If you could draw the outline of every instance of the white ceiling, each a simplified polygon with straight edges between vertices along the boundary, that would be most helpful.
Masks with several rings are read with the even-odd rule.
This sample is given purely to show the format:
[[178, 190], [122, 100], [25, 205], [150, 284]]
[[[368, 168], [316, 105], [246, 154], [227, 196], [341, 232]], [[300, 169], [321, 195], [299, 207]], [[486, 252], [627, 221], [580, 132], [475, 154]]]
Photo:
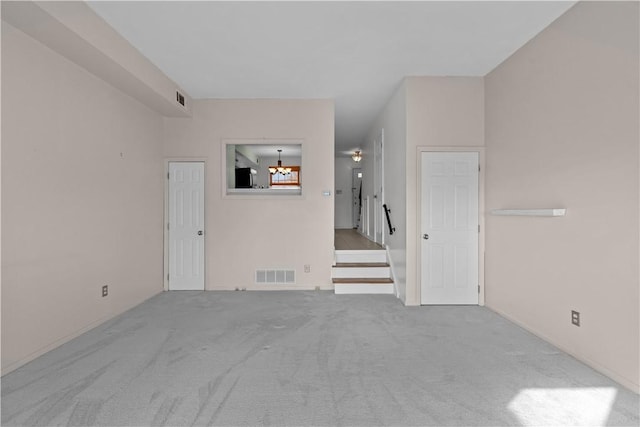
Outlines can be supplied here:
[[335, 98], [336, 112], [336, 154], [343, 152], [347, 154], [362, 145], [368, 129], [404, 76], [484, 76], [573, 5], [574, 1], [344, 1], [227, 2], [215, 1], [91, 1], [90, 6], [135, 47], [194, 98]]

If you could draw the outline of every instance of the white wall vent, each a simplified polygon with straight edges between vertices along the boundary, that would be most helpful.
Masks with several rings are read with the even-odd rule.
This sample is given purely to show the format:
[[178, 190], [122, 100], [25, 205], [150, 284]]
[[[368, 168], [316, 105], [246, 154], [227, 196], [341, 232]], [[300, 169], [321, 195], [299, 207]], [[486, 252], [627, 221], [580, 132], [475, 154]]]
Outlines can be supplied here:
[[291, 269], [258, 269], [255, 276], [256, 280], [256, 284], [295, 284], [295, 270]]

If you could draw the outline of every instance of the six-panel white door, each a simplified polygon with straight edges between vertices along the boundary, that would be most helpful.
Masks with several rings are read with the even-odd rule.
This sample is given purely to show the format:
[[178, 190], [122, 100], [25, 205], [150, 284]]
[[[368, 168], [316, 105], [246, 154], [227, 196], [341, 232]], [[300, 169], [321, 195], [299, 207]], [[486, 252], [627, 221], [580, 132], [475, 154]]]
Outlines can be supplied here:
[[204, 290], [204, 162], [169, 162], [169, 169], [169, 282], [169, 290]]
[[478, 304], [479, 298], [478, 252], [479, 230], [479, 154], [475, 152], [423, 152], [421, 156], [421, 247], [421, 304]]

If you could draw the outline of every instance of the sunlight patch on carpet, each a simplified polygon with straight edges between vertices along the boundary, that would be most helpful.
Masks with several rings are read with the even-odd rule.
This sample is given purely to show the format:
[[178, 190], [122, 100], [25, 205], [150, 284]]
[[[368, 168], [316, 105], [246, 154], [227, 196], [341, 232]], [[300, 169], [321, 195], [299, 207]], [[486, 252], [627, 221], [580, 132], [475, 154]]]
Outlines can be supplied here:
[[522, 426], [547, 425], [594, 426], [606, 425], [609, 414], [616, 397], [617, 389], [610, 387], [589, 387], [585, 388], [532, 388], [522, 389], [509, 403], [508, 408], [518, 419]]

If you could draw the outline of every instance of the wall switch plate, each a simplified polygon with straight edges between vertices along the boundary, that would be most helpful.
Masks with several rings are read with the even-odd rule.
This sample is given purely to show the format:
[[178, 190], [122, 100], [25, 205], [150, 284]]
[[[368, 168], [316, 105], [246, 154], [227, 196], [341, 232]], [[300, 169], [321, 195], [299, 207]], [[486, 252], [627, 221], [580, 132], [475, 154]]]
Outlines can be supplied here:
[[306, 273], [310, 273], [311, 267], [310, 269], [310, 265], [304, 265], [304, 272]]
[[104, 285], [103, 287], [102, 285], [102, 297], [104, 297], [108, 296], [108, 285]]
[[579, 327], [580, 325], [580, 313], [576, 311], [572, 310], [571, 313], [571, 320], [572, 324]]

